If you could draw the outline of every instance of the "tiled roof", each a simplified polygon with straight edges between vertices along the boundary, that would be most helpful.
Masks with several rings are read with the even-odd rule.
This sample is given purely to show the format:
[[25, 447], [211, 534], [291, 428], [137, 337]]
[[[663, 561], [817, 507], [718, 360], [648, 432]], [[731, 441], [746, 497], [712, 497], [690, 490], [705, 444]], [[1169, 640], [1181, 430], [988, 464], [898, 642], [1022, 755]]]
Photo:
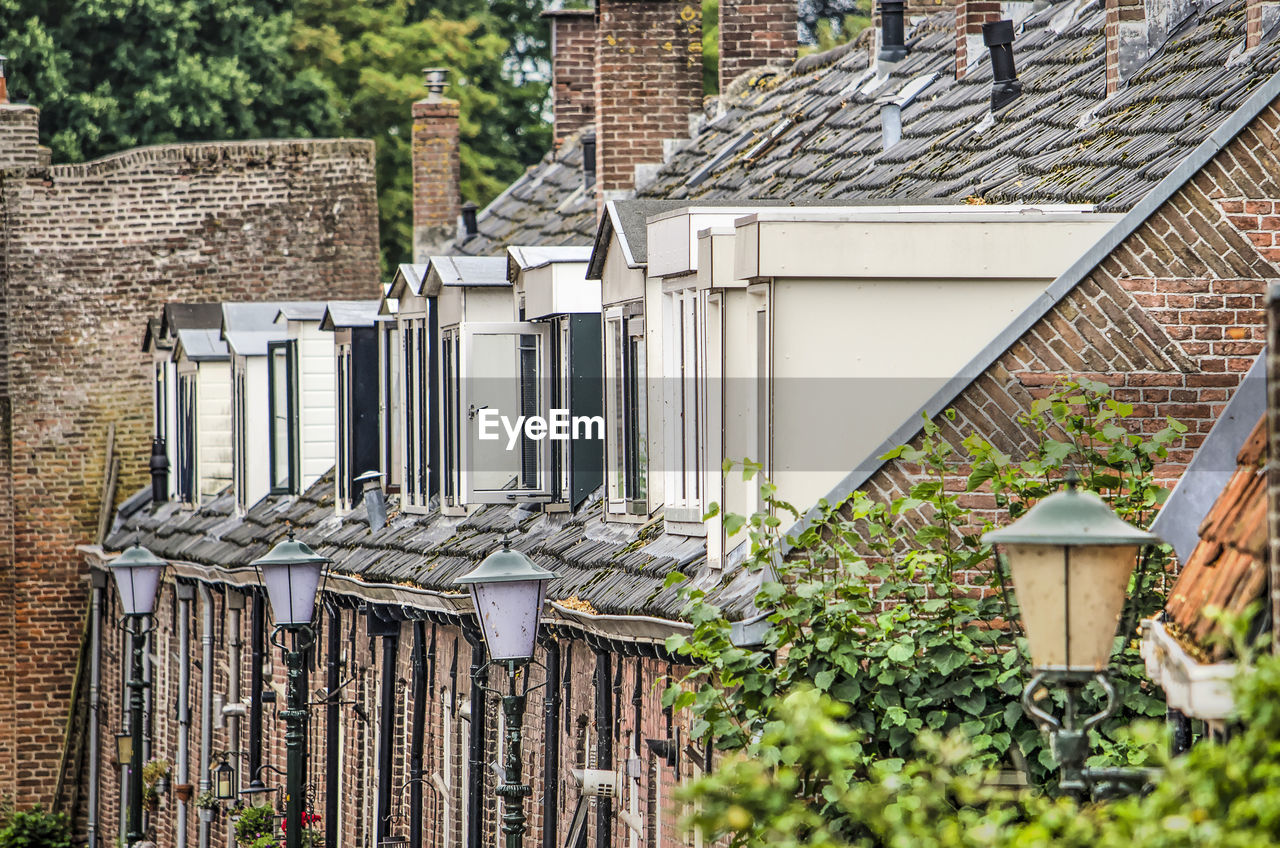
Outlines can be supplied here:
[[[1183, 25], [1115, 96], [1105, 99], [1104, 7], [1100, 0], [1056, 2], [1026, 18], [1014, 43], [1022, 95], [990, 121], [991, 70], [985, 57], [957, 82], [953, 71], [954, 12], [930, 16], [909, 38], [910, 54], [886, 84], [869, 91], [866, 53], [852, 50], [818, 71], [795, 68], [786, 78], [766, 80], [767, 90], [750, 91], [678, 153], [639, 194], [656, 197], [721, 198], [799, 197], [833, 199], [908, 197], [961, 200], [974, 195], [996, 202], [1090, 202], [1109, 210], [1127, 210], [1244, 101], [1250, 91], [1280, 68], [1280, 53], [1273, 39], [1244, 56], [1244, 0], [1217, 3]], [[902, 114], [903, 140], [886, 152], [882, 151], [879, 108], [874, 101], [929, 73], [940, 74]]]
[[532, 166], [477, 216], [478, 235], [455, 242], [455, 252], [477, 256], [497, 255], [510, 246], [541, 245], [589, 245], [596, 231], [595, 189], [585, 189], [583, 173], [583, 153], [579, 135], [566, 140], [559, 149], [548, 152], [537, 165]]
[[1172, 588], [1166, 608], [1169, 629], [1182, 641], [1185, 648], [1200, 660], [1219, 661], [1230, 655], [1232, 649], [1218, 621], [1207, 612], [1215, 608], [1235, 617], [1242, 614], [1250, 604], [1264, 598], [1267, 580], [1266, 548], [1267, 544], [1266, 422], [1264, 417], [1256, 426], [1239, 454], [1237, 470], [1200, 526], [1199, 532], [1201, 539]]
[[607, 524], [602, 520], [602, 501], [595, 499], [573, 514], [536, 512], [504, 505], [484, 507], [464, 518], [393, 512], [379, 534], [371, 534], [363, 504], [342, 519], [335, 516], [332, 472], [321, 478], [301, 495], [271, 495], [252, 507], [243, 518], [237, 518], [231, 491], [194, 511], [169, 502], [153, 510], [140, 499], [104, 544], [111, 551], [139, 543], [164, 558], [227, 568], [246, 566], [283, 538], [289, 525], [318, 552], [334, 559], [333, 571], [368, 582], [407, 585], [434, 591], [459, 592], [454, 582], [498, 547], [509, 532], [512, 546], [559, 575], [547, 592], [553, 602], [575, 598], [600, 614], [632, 614], [679, 621], [683, 605], [678, 587], [663, 585], [674, 570], [686, 574], [734, 619], [751, 615], [759, 578], [740, 567], [722, 572], [708, 570], [703, 539], [665, 535], [660, 520], [646, 526]]

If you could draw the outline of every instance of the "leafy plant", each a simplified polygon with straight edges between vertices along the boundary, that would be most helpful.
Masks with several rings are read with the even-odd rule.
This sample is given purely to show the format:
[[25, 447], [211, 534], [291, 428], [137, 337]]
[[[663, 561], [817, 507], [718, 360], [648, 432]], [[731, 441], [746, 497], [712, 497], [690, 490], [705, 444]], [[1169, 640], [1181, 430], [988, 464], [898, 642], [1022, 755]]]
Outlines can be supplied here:
[[235, 825], [235, 833], [237, 844], [243, 848], [278, 848], [280, 843], [275, 834], [274, 809], [269, 803], [245, 808], [240, 813]]
[[66, 814], [48, 812], [37, 806], [30, 810], [9, 813], [0, 827], [0, 848], [71, 848], [71, 826]]
[[213, 792], [207, 790], [200, 793], [195, 797], [193, 802], [195, 807], [199, 809], [205, 809], [216, 810], [220, 809], [221, 803]]
[[[1148, 438], [1121, 425], [1134, 409], [1114, 399], [1104, 384], [1080, 380], [1056, 386], [1020, 419], [1030, 443], [1026, 458], [1017, 461], [976, 433], [961, 440], [961, 453], [942, 437], [939, 424], [926, 420], [919, 440], [887, 454], [914, 473], [908, 493], [886, 504], [859, 490], [839, 504], [820, 504], [821, 514], [782, 557], [781, 515], [799, 516], [767, 480], [759, 484], [766, 509], [749, 517], [725, 516], [726, 533], [745, 528], [751, 543], [750, 567], [772, 569], [755, 602], [770, 613], [763, 645], [751, 649], [732, 644], [730, 623], [699, 589], [687, 590], [691, 635], [669, 639], [668, 648], [688, 658], [694, 669], [664, 694], [665, 704], [694, 711], [693, 734], [727, 750], [744, 749], [765, 766], [778, 765], [780, 752], [762, 741], [776, 723], [779, 698], [810, 687], [844, 705], [842, 718], [858, 741], [849, 743], [865, 769], [878, 762], [901, 766], [923, 734], [962, 735], [976, 767], [1015, 766], [1040, 785], [1051, 781], [1056, 764], [1035, 726], [1024, 716], [1019, 699], [1026, 682], [1025, 647], [1017, 629], [1016, 603], [1002, 568], [979, 538], [996, 518], [1006, 522], [1060, 486], [1065, 469], [1072, 468], [1126, 520], [1144, 524], [1164, 497], [1152, 470], [1185, 428], [1174, 422]], [[1135, 717], [1163, 715], [1164, 703], [1143, 676], [1141, 659], [1129, 636], [1138, 616], [1159, 608], [1164, 553], [1156, 552], [1137, 568], [1112, 664], [1121, 710], [1093, 732], [1094, 765], [1143, 764], [1150, 753], [1128, 742], [1117, 730]], [[1086, 708], [1099, 709], [1102, 693], [1086, 689]], [[985, 512], [975, 510], [975, 493], [988, 495]], [[755, 474], [760, 466], [747, 462], [743, 473]]]

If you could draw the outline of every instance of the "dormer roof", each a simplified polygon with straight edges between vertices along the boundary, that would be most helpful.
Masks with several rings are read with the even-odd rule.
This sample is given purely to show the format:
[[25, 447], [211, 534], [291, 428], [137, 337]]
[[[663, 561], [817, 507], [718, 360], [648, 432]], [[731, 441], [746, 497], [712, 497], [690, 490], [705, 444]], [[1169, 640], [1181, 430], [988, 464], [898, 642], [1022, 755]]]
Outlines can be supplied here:
[[279, 308], [275, 321], [320, 321], [323, 317], [326, 305], [323, 301], [310, 302], [277, 304]]
[[420, 296], [429, 268], [428, 264], [416, 264], [404, 263], [399, 265], [386, 296], [388, 298], [402, 299], [407, 295]]
[[365, 327], [373, 326], [377, 322], [381, 300], [360, 300], [358, 301], [332, 301], [327, 304], [320, 326], [320, 330], [331, 331], [342, 328]]
[[510, 246], [507, 251], [507, 269], [508, 279], [513, 281], [518, 273], [557, 263], [589, 263], [592, 251], [591, 246]]
[[218, 329], [179, 329], [176, 334], [177, 340], [174, 350], [174, 359], [184, 356], [188, 359], [196, 362], [225, 360], [229, 358], [229, 350]]
[[509, 286], [510, 282], [507, 277], [507, 257], [431, 256], [428, 281], [443, 286], [481, 287], [486, 286]]

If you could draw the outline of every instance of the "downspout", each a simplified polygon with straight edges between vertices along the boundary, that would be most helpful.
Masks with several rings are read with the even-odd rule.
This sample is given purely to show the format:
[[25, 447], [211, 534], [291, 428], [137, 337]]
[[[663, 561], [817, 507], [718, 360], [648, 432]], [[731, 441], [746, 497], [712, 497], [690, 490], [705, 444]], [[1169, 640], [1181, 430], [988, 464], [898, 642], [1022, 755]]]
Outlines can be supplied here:
[[[189, 583], [175, 583], [175, 592], [178, 602], [177, 618], [179, 649], [179, 676], [177, 700], [178, 745], [176, 766], [177, 774], [175, 782], [179, 784], [190, 784], [189, 735], [191, 720], [189, 700], [190, 696], [190, 628], [191, 604], [195, 596], [195, 587]], [[176, 848], [187, 848], [188, 828], [187, 802], [180, 800], [176, 825]]]
[[[200, 582], [199, 587], [202, 618], [201, 622], [202, 658], [201, 681], [201, 710], [199, 784], [200, 795], [211, 790], [209, 773], [212, 742], [213, 676], [214, 652], [213, 636], [214, 630], [214, 612], [212, 594], [207, 584]], [[200, 848], [209, 848], [210, 838], [211, 811], [202, 811], [199, 822], [198, 843]]]
[[[613, 679], [611, 664], [612, 656], [606, 647], [597, 648], [593, 646], [596, 656], [595, 714], [597, 733], [597, 769], [613, 770], [613, 733], [609, 730], [613, 725], [612, 709]], [[601, 797], [596, 799], [596, 833], [595, 848], [611, 848], [613, 814], [611, 798]]]
[[338, 848], [338, 829], [340, 784], [339, 765], [340, 739], [339, 735], [340, 705], [339, 687], [340, 682], [341, 630], [341, 614], [337, 607], [328, 608], [329, 626], [327, 637], [327, 656], [326, 753], [326, 791], [324, 828], [325, 848]]
[[469, 617], [463, 620], [462, 629], [463, 636], [470, 647], [471, 655], [470, 675], [471, 683], [470, 693], [471, 711], [468, 746], [470, 785], [468, 789], [467, 806], [468, 812], [466, 848], [482, 848], [483, 835], [482, 807], [484, 788], [484, 771], [485, 691], [478, 678], [485, 661], [486, 650], [476, 624]]
[[419, 620], [414, 622], [413, 672], [413, 705], [411, 725], [410, 766], [407, 778], [410, 782], [410, 821], [409, 842], [410, 848], [422, 848], [422, 819], [424, 767], [423, 754], [425, 711], [428, 692], [425, 621]]
[[376, 843], [380, 844], [390, 836], [394, 775], [396, 692], [396, 672], [398, 649], [398, 632], [397, 635], [382, 636], [382, 668], [378, 764], [377, 799], [377, 818], [375, 826]]
[[247, 785], [259, 779], [262, 762], [262, 717], [263, 667], [265, 659], [264, 598], [260, 592], [254, 592], [250, 626], [251, 630], [250, 647], [251, 654], [250, 677], [250, 704], [248, 720], [248, 778]]
[[[229, 637], [227, 641], [229, 658], [227, 704], [235, 707], [227, 714], [229, 744], [232, 755], [237, 763], [241, 746], [241, 714], [243, 710], [241, 702], [241, 665], [243, 643], [241, 637], [242, 612], [245, 606], [245, 597], [242, 593], [229, 589], [225, 595], [227, 604]], [[227, 827], [227, 848], [235, 848], [236, 844], [234, 828]]]
[[107, 575], [103, 570], [90, 569], [91, 588], [91, 622], [88, 747], [87, 826], [88, 844], [94, 848], [98, 845], [99, 765], [98, 757], [99, 747], [99, 717], [100, 701], [102, 593], [106, 585]]
[[560, 644], [554, 636], [546, 636], [543, 641], [546, 665], [546, 685], [544, 699], [544, 738], [543, 809], [542, 848], [558, 848], [558, 794], [560, 746], [560, 697], [561, 691]]

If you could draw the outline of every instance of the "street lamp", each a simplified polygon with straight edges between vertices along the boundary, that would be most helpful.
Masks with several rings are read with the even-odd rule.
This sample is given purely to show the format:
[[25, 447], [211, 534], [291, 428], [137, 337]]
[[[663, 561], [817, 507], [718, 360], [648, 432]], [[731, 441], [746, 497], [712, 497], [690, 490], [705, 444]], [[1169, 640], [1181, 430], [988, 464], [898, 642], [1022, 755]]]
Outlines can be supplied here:
[[522, 725], [529, 685], [526, 675], [524, 689], [517, 693], [517, 682], [523, 667], [532, 663], [547, 583], [557, 575], [538, 566], [522, 552], [511, 550], [509, 540], [504, 540], [502, 549], [491, 554], [473, 571], [458, 579], [457, 583], [469, 587], [490, 660], [476, 671], [476, 684], [482, 688], [488, 666], [494, 662], [507, 666], [509, 681], [508, 692], [500, 693], [507, 736], [504, 779], [496, 791], [504, 799], [503, 830], [506, 848], [520, 848], [526, 827], [523, 799], [532, 793], [531, 786], [521, 783], [521, 761]]
[[[286, 848], [302, 848], [302, 786], [306, 713], [301, 682], [305, 652], [315, 639], [311, 622], [324, 565], [332, 560], [317, 554], [306, 544], [295, 540], [291, 529], [288, 539], [279, 543], [264, 556], [253, 562], [266, 588], [275, 624], [271, 642], [283, 652], [288, 672], [287, 709], [280, 713], [286, 724]], [[292, 634], [292, 645], [285, 638], [285, 634]]]
[[[128, 786], [129, 809], [126, 841], [129, 846], [143, 840], [142, 825], [142, 735], [145, 682], [143, 678], [143, 660], [145, 635], [152, 629], [147, 620], [153, 611], [166, 562], [143, 547], [134, 545], [107, 564], [116, 584], [123, 611], [119, 626], [131, 633], [131, 666], [128, 687], [130, 691], [130, 728]], [[122, 754], [124, 746], [118, 741]]]
[[[1067, 488], [1043, 499], [1012, 525], [986, 533], [982, 541], [1002, 547], [1021, 611], [1034, 675], [1021, 696], [1024, 710], [1050, 738], [1052, 751], [1061, 768], [1060, 788], [1078, 796], [1110, 797], [1133, 792], [1150, 778], [1150, 770], [1085, 768], [1089, 730], [1114, 713], [1117, 699], [1107, 673], [1112, 646], [1138, 553], [1144, 546], [1162, 543], [1160, 537], [1122, 521], [1098, 495], [1078, 488], [1078, 479], [1073, 473], [1067, 477]], [[1081, 721], [1075, 711], [1084, 688], [1091, 681], [1097, 681], [1108, 699], [1102, 711]], [[1066, 689], [1067, 697], [1062, 720], [1035, 705], [1036, 693], [1056, 683]]]

